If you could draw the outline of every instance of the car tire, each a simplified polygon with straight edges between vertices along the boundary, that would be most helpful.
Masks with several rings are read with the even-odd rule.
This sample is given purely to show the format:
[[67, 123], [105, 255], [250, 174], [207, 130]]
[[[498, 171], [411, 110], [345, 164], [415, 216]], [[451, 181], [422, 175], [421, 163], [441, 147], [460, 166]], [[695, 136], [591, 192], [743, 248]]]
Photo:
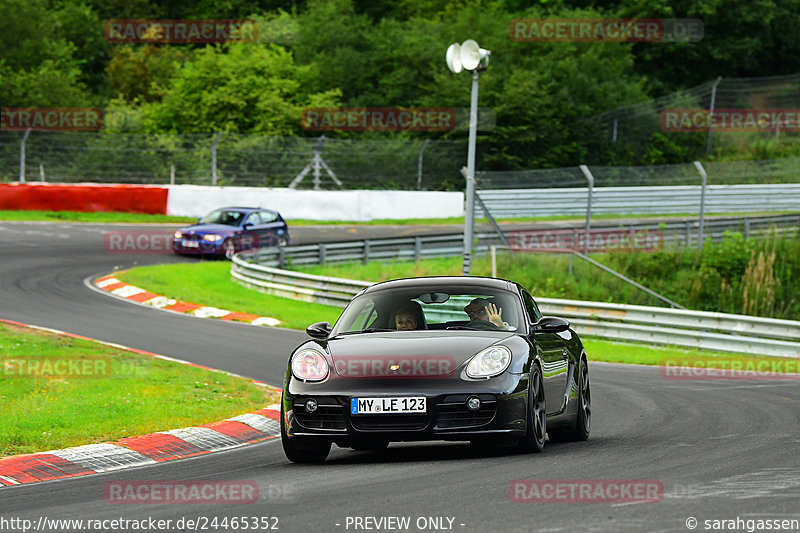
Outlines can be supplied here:
[[533, 364], [531, 368], [531, 373], [529, 381], [528, 402], [526, 417], [526, 427], [524, 436], [520, 439], [517, 445], [518, 451], [525, 453], [539, 453], [543, 451], [547, 434], [546, 423], [546, 405], [544, 392], [543, 381], [541, 370], [538, 365]]
[[317, 439], [312, 439], [299, 437], [289, 438], [286, 432], [285, 423], [285, 418], [283, 406], [283, 400], [281, 400], [281, 439], [284, 452], [286, 456], [291, 462], [298, 463], [319, 463], [324, 462], [330, 452], [331, 442]]
[[235, 244], [232, 239], [228, 238], [223, 241], [222, 245], [222, 249], [226, 259], [231, 260], [233, 256], [236, 252]]
[[549, 431], [550, 440], [559, 441], [584, 441], [588, 439], [591, 427], [591, 394], [587, 360], [582, 357], [578, 380], [578, 410], [574, 425]]

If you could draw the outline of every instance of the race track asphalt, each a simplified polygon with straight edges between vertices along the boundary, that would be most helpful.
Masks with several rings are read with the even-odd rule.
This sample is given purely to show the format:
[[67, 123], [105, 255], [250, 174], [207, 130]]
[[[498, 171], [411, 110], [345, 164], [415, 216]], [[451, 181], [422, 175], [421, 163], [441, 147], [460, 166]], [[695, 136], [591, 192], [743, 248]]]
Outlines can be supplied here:
[[[290, 464], [276, 440], [221, 453], [109, 473], [0, 489], [0, 531], [20, 531], [1, 519], [145, 519], [149, 517], [174, 521], [166, 531], [179, 531], [176, 520], [203, 517], [277, 517], [280, 531], [504, 531], [592, 532], [635, 531], [688, 531], [687, 518], [698, 519], [697, 531], [711, 530], [715, 524], [705, 520], [738, 520], [745, 531], [749, 520], [800, 519], [800, 388], [797, 381], [684, 381], [663, 379], [657, 368], [590, 363], [594, 413], [592, 435], [586, 443], [549, 443], [541, 455], [516, 455], [497, 450], [482, 452], [460, 443], [395, 444], [384, 452], [356, 452], [334, 448], [326, 464], [310, 466]], [[0, 222], [0, 318], [46, 326], [219, 368], [278, 385], [290, 350], [305, 338], [303, 332], [191, 318], [144, 308], [93, 291], [83, 283], [88, 277], [108, 273], [116, 266], [195, 260], [164, 254], [112, 254], [105, 250], [103, 236], [109, 228], [99, 225]], [[259, 484], [259, 500], [249, 504], [114, 504], [103, 498], [107, 482], [172, 480], [245, 481]], [[651, 503], [513, 502], [508, 495], [511, 482], [524, 479], [563, 480], [651, 480], [664, 488], [660, 501]], [[409, 528], [379, 529], [363, 518], [409, 517]], [[422, 522], [428, 517], [445, 517], [440, 528]], [[81, 531], [76, 525], [50, 528], [45, 531]], [[206, 531], [244, 531], [240, 528], [210, 528]], [[314, 240], [313, 230], [307, 228], [305, 239]]]

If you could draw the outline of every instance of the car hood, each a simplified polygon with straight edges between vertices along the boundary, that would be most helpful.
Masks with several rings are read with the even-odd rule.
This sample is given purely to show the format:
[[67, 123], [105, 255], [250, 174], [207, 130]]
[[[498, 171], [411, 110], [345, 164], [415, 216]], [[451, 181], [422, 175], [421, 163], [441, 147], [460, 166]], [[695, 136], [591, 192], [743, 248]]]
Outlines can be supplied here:
[[218, 224], [197, 224], [179, 229], [180, 233], [195, 234], [200, 234], [200, 235], [212, 233], [218, 234], [225, 233], [230, 233], [235, 231], [239, 228], [233, 226]]
[[408, 377], [425, 377], [451, 375], [476, 353], [513, 335], [513, 333], [497, 331], [477, 331], [459, 330], [457, 331], [418, 331], [388, 332], [341, 335], [328, 340], [327, 349], [333, 362], [336, 373], [343, 377], [375, 377], [401, 375]]

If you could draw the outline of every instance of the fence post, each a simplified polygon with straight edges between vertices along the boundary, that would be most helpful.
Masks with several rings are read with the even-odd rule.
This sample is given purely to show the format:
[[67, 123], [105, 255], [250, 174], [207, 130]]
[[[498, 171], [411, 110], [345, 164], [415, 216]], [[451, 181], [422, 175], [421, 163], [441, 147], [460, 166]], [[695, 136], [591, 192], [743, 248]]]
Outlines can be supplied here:
[[417, 190], [422, 190], [422, 182], [423, 160], [423, 153], [430, 141], [430, 139], [426, 139], [423, 143], [420, 149], [418, 159], [418, 167], [417, 186]]
[[745, 239], [749, 239], [750, 233], [750, 220], [746, 218], [744, 220], [744, 235]]
[[422, 241], [420, 237], [415, 237], [414, 246], [414, 261], [417, 262], [421, 259], [421, 255]]
[[32, 129], [28, 128], [25, 133], [21, 142], [20, 149], [20, 166], [19, 183], [25, 183], [25, 158], [26, 160], [25, 151], [25, 147], [26, 141]]
[[585, 226], [586, 232], [586, 237], [584, 247], [584, 254], [588, 253], [588, 236], [591, 225], [591, 221], [593, 197], [594, 179], [589, 169], [586, 165], [580, 165], [580, 168], [587, 180], [588, 187], [587, 192], [586, 222]]
[[220, 131], [215, 137], [212, 146], [212, 184], [214, 187], [217, 183], [217, 146], [222, 134]]
[[[708, 120], [709, 126], [712, 121], [715, 108], [715, 103], [717, 87], [723, 76], [719, 76], [713, 85], [711, 94]], [[712, 139], [712, 129], [713, 128], [709, 127], [707, 132], [706, 149], [706, 155], [709, 155], [711, 151]]]
[[699, 233], [699, 244], [701, 251], [704, 246], [704, 221], [705, 201], [707, 186], [707, 174], [703, 166], [699, 161], [695, 161], [694, 164], [701, 176], [702, 180], [700, 204]]
[[170, 171], [170, 185], [174, 185], [175, 183], [175, 165], [173, 164], [171, 164]]
[[40, 180], [41, 182], [45, 182], [46, 181], [45, 176], [44, 165], [42, 164], [39, 165], [40, 175]]
[[368, 264], [370, 257], [370, 242], [369, 240], [365, 240], [363, 250], [364, 250], [363, 259], [364, 264]]

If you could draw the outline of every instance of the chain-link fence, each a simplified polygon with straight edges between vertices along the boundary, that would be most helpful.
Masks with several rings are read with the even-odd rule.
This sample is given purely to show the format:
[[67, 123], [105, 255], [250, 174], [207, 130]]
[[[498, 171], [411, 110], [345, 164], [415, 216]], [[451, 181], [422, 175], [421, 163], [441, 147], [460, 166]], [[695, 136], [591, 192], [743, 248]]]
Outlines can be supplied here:
[[[427, 140], [363, 140], [323, 138], [275, 137], [235, 134], [167, 134], [151, 135], [86, 132], [30, 132], [0, 131], [0, 181], [18, 181], [21, 177], [26, 181], [83, 182], [155, 184], [185, 184], [289, 187], [306, 188], [463, 190], [463, 178], [459, 171], [466, 159], [466, 142]], [[300, 179], [296, 179], [305, 169], [307, 173]]]
[[[587, 167], [594, 179], [594, 187], [635, 187], [685, 185], [701, 185], [701, 177], [694, 163], [685, 164], [617, 167], [608, 167], [591, 165]], [[707, 162], [702, 163], [708, 175], [708, 185], [760, 184], [800, 183], [800, 157], [758, 161]], [[536, 189], [559, 188], [578, 188], [587, 186], [587, 177], [579, 166], [555, 169], [541, 169], [521, 171], [476, 172], [476, 186], [478, 190], [535, 188]]]
[[758, 142], [773, 141], [777, 145], [800, 142], [796, 119], [784, 123], [770, 119], [768, 123], [756, 124], [744, 131], [721, 128], [709, 131], [666, 131], [661, 111], [673, 109], [731, 110], [736, 109], [797, 111], [800, 107], [800, 74], [781, 76], [750, 78], [720, 78], [689, 89], [644, 102], [625, 106], [581, 120], [576, 126], [585, 131], [587, 141], [585, 161], [601, 163], [628, 157], [640, 158], [650, 150], [654, 156], [664, 156], [684, 161], [703, 157], [718, 149], [723, 152], [735, 152], [739, 146], [752, 146]]

